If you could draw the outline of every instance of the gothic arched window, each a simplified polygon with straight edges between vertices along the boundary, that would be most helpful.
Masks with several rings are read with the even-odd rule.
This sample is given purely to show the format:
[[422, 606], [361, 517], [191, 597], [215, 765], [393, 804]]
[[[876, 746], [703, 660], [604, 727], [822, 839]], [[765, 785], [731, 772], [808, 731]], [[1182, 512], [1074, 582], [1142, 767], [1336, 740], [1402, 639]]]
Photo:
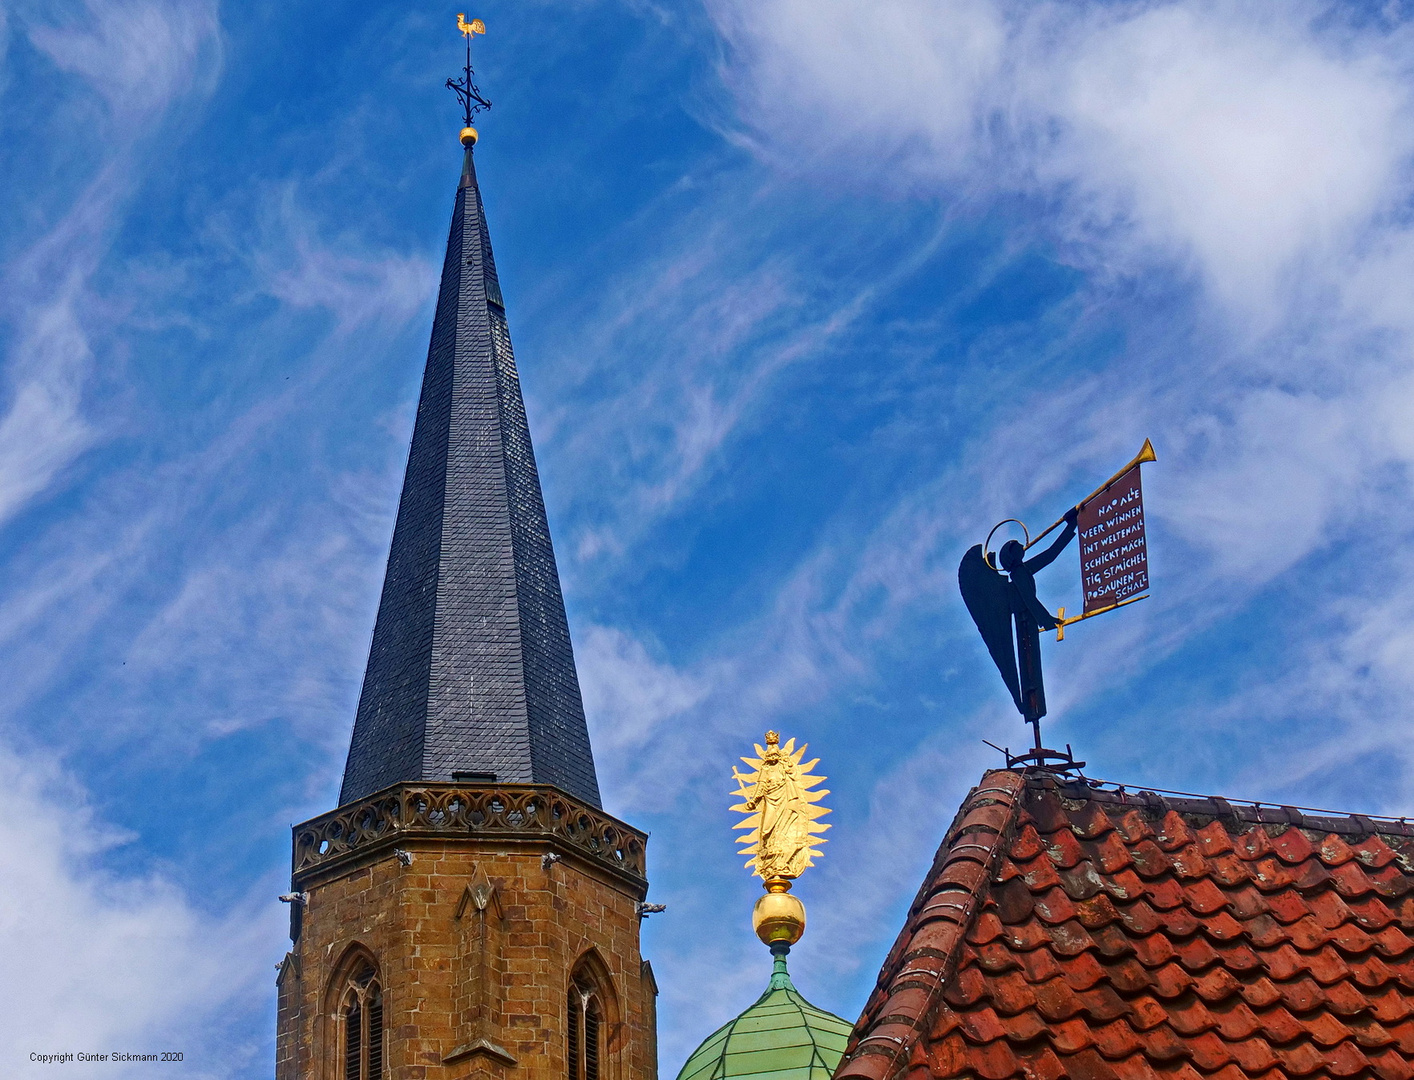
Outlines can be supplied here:
[[567, 1051], [568, 1071], [567, 1080], [600, 1080], [600, 1062], [602, 1055], [602, 1027], [603, 1009], [594, 987], [576, 982], [571, 983], [568, 995]]
[[616, 1014], [616, 1001], [608, 973], [596, 954], [591, 952], [577, 964], [568, 988], [566, 1033], [567, 1041], [567, 1071], [565, 1080], [613, 1080], [606, 1072], [608, 1050], [612, 1049], [610, 1036]]
[[372, 964], [365, 964], [357, 969], [349, 981], [340, 1011], [343, 1028], [341, 1041], [342, 1061], [341, 1080], [384, 1080], [383, 998]]

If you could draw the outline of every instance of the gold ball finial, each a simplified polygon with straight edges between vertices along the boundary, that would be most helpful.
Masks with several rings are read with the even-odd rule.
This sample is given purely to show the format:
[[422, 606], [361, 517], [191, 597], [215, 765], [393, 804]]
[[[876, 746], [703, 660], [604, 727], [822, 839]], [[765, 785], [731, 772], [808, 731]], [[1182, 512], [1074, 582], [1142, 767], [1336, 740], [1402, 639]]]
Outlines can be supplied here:
[[769, 946], [779, 943], [789, 946], [796, 944], [802, 937], [806, 924], [805, 910], [801, 901], [790, 893], [790, 881], [783, 878], [773, 878], [766, 883], [767, 893], [758, 899], [753, 909], [752, 920], [754, 930], [761, 941]]
[[477, 142], [479, 137], [478, 133], [474, 127], [467, 126], [462, 129], [460, 133], [460, 141], [464, 146], [471, 147]]

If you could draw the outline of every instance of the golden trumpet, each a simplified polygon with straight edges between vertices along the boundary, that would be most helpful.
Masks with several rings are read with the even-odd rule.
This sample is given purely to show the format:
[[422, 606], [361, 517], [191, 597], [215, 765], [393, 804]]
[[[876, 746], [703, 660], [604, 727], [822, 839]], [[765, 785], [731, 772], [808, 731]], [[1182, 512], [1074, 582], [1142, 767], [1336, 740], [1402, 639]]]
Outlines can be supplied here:
[[[1136, 456], [1101, 485], [1074, 506], [1077, 511], [1122, 477], [1131, 469], [1143, 463], [1157, 461], [1156, 455], [1150, 440], [1146, 438], [1140, 451]], [[1034, 538], [1029, 539], [1025, 546], [1027, 550], [1066, 521], [1064, 515]]]

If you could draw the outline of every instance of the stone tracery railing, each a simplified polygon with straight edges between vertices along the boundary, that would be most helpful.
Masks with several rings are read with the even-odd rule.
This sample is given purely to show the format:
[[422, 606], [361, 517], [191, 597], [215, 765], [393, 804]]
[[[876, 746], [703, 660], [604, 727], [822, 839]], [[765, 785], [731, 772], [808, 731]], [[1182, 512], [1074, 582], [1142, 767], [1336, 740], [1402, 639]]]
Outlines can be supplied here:
[[454, 783], [403, 783], [293, 827], [293, 874], [297, 881], [304, 874], [408, 837], [494, 837], [556, 840], [602, 865], [642, 882], [645, 877], [645, 835], [549, 785], [470, 785]]

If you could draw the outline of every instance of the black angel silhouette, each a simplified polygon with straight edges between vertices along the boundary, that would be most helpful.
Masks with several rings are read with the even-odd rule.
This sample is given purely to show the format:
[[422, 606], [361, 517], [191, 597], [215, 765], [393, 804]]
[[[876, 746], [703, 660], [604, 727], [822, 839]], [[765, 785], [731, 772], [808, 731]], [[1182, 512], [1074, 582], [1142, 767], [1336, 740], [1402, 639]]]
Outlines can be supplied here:
[[1023, 718], [1036, 726], [1037, 744], [1039, 748], [1039, 721], [1046, 713], [1040, 646], [1040, 631], [1056, 629], [1057, 621], [1036, 597], [1035, 574], [1053, 561], [1075, 536], [1078, 506], [1064, 516], [1065, 530], [1043, 553], [1025, 560], [1025, 546], [1013, 539], [1004, 544], [997, 556], [1005, 575], [988, 563], [981, 544], [970, 547], [959, 565], [959, 585], [964, 601]]

